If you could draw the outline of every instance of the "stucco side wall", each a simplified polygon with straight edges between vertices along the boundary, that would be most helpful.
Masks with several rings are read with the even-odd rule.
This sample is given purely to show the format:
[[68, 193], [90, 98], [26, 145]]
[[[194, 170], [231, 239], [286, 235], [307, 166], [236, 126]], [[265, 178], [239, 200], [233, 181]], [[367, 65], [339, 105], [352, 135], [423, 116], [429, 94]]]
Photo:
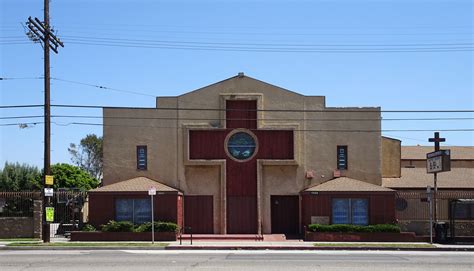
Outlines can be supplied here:
[[[176, 137], [177, 137], [176, 120], [176, 111], [172, 110], [146, 109], [121, 109], [105, 108], [103, 112], [104, 118], [104, 126], [103, 130], [104, 140], [104, 175], [103, 184], [107, 185], [139, 176], [143, 176], [158, 180], [169, 186], [179, 188], [179, 184], [176, 177], [177, 150]], [[147, 170], [137, 170], [137, 162], [136, 147], [139, 145], [147, 145], [147, 153], [148, 161]]]
[[304, 127], [305, 133], [305, 140], [304, 145], [306, 170], [314, 170], [316, 174], [312, 180], [312, 184], [318, 184], [333, 178], [333, 171], [337, 169], [337, 145], [348, 145], [348, 170], [344, 170], [342, 174], [348, 177], [364, 181], [378, 185], [381, 185], [381, 148], [380, 120], [380, 108], [328, 108], [322, 112], [307, 112], [305, 115], [306, 122]]
[[382, 178], [397, 178], [401, 176], [401, 141], [399, 140], [383, 137], [382, 138]]
[[182, 187], [183, 191], [186, 191], [185, 195], [213, 195], [213, 223], [214, 233], [220, 233], [222, 227], [221, 224], [222, 219], [221, 214], [222, 214], [221, 209], [221, 182], [220, 173], [221, 171], [220, 166], [186, 166], [185, 171], [186, 181], [182, 183]]
[[260, 200], [261, 201], [262, 223], [262, 229], [264, 234], [271, 234], [271, 195], [298, 195], [301, 190], [300, 188], [304, 186], [307, 181], [301, 177], [304, 173], [302, 171], [302, 167], [292, 166], [262, 166], [262, 196]]

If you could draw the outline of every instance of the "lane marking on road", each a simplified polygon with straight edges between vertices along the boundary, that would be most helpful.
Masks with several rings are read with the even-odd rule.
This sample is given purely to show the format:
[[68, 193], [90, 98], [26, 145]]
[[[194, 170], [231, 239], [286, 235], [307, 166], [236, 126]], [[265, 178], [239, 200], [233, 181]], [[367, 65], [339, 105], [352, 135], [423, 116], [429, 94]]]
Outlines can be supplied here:
[[59, 255], [85, 255], [93, 253], [91, 252], [93, 251], [79, 250], [3, 250], [5, 251], [0, 251], [0, 258], [1, 256], [22, 255], [46, 255], [50, 256]]
[[416, 255], [425, 256], [431, 256], [436, 257], [446, 255], [474, 255], [474, 252], [439, 251], [346, 251], [312, 251], [304, 250], [296, 251], [292, 250], [288, 251], [276, 250], [121, 250], [122, 252], [136, 254], [206, 254], [247, 254], [251, 255], [258, 254], [302, 254], [325, 255], [400, 255], [398, 256], [405, 255], [412, 256]]

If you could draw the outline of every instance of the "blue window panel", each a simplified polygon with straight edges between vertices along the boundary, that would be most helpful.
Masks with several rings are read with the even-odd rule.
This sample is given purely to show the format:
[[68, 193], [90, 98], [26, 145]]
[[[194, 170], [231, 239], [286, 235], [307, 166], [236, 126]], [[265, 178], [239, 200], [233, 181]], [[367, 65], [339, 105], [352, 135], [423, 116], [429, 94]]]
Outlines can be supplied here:
[[333, 224], [350, 224], [350, 206], [349, 199], [333, 199], [332, 206], [332, 216]]
[[142, 170], [146, 170], [147, 168], [147, 146], [137, 146], [137, 169]]
[[234, 158], [238, 160], [245, 160], [250, 158], [254, 154], [256, 147], [256, 143], [253, 137], [247, 133], [243, 132], [237, 132], [230, 137], [227, 144], [228, 153]]
[[117, 199], [115, 205], [116, 212], [115, 215], [115, 220], [118, 221], [133, 221], [133, 199]]
[[146, 222], [151, 222], [151, 203], [150, 199], [134, 199], [134, 223], [137, 224], [142, 224]]
[[347, 146], [337, 146], [337, 168], [340, 170], [347, 170]]
[[142, 224], [146, 222], [151, 222], [151, 203], [150, 199], [117, 199], [115, 203], [115, 210], [116, 208], [115, 219], [117, 221], [129, 221], [135, 224]]
[[351, 206], [352, 224], [361, 225], [368, 225], [368, 200], [366, 199], [351, 199]]

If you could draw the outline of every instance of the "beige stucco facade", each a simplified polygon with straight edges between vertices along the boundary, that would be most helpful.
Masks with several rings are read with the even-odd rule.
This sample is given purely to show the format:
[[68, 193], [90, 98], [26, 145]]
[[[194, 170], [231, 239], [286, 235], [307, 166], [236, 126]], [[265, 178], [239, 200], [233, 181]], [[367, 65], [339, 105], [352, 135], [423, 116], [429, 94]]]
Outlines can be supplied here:
[[[257, 168], [258, 218], [262, 233], [271, 233], [271, 224], [270, 195], [297, 195], [306, 187], [332, 179], [334, 171], [337, 167], [337, 145], [345, 145], [348, 149], [348, 170], [341, 173], [345, 176], [381, 186], [382, 169], [381, 160], [382, 147], [380, 131], [381, 127], [379, 107], [356, 108], [340, 108], [326, 107], [324, 96], [304, 96], [243, 75], [240, 75], [176, 97], [157, 97], [156, 108], [136, 109], [105, 108], [103, 112], [104, 120], [104, 185], [110, 184], [139, 176], [150, 177], [182, 191], [184, 195], [213, 195], [214, 233], [226, 233], [225, 160], [189, 160], [189, 130], [225, 128], [225, 101], [231, 99], [244, 99], [257, 100], [258, 114], [258, 129], [294, 129], [294, 160], [259, 160]], [[136, 149], [137, 145], [147, 145], [148, 170], [137, 170]], [[308, 178], [307, 172], [313, 172], [314, 178]]]
[[401, 176], [401, 158], [400, 160], [401, 152], [401, 140], [386, 137], [382, 137], [382, 178], [397, 178]]

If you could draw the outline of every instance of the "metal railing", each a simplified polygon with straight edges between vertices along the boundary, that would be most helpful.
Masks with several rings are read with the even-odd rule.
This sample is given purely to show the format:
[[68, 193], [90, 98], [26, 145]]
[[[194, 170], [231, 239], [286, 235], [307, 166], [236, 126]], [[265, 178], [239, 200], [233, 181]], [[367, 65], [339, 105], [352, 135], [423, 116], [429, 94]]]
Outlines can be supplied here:
[[0, 192], [0, 217], [33, 217], [34, 200], [38, 200], [41, 199], [41, 192]]
[[185, 226], [181, 227], [179, 233], [180, 233], [179, 236], [180, 245], [182, 245], [182, 236], [185, 230], [190, 233], [190, 243], [192, 246], [193, 242], [193, 238], [192, 227], [183, 227]]

